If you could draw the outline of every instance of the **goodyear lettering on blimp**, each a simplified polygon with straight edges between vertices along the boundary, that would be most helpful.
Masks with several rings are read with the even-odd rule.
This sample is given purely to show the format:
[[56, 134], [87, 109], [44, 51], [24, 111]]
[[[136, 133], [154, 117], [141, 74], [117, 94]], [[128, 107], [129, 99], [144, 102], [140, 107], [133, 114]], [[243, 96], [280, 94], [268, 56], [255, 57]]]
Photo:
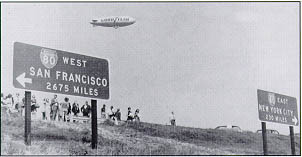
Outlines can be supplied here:
[[129, 22], [130, 21], [128, 17], [124, 18], [126, 17], [123, 18], [118, 17], [114, 18], [106, 18], [100, 19], [100, 22], [113, 22], [118, 21]]

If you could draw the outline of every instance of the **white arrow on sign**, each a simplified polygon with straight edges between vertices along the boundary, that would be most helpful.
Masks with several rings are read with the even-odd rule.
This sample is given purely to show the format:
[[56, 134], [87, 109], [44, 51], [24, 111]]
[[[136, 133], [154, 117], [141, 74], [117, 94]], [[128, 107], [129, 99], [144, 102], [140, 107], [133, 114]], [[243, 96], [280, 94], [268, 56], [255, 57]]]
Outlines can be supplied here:
[[295, 126], [296, 124], [297, 126], [298, 120], [294, 115], [294, 119], [293, 117], [292, 122], [294, 122]]
[[25, 89], [25, 83], [32, 83], [32, 79], [30, 78], [25, 78], [25, 72], [23, 73], [16, 78], [16, 79]]

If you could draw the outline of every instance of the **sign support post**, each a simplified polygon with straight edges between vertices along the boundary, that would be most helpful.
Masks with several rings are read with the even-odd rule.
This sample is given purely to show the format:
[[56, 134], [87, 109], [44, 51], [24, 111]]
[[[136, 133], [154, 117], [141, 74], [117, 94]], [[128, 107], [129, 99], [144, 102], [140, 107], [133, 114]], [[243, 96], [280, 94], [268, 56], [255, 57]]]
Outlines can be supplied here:
[[25, 91], [25, 144], [29, 146], [31, 145], [31, 92], [29, 91]]
[[292, 155], [296, 155], [295, 152], [295, 148], [294, 135], [294, 131], [293, 126], [289, 126], [290, 132], [290, 137], [291, 147], [291, 151]]
[[96, 149], [97, 147], [98, 140], [97, 137], [98, 139], [97, 126], [97, 100], [93, 100], [92, 98], [91, 103], [91, 122], [92, 138], [92, 144], [91, 142], [92, 149]]
[[263, 143], [263, 151], [264, 155], [268, 155], [267, 140], [266, 125], [266, 123], [265, 122], [261, 122], [262, 127], [262, 131]]

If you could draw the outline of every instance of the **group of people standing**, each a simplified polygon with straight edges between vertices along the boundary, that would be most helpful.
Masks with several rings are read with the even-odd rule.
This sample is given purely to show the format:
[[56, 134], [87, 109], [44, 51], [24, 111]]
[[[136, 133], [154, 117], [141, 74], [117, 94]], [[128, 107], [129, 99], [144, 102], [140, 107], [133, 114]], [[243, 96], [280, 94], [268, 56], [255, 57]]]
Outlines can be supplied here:
[[131, 110], [131, 107], [128, 107], [127, 120], [128, 121], [135, 121], [139, 122], [140, 120], [139, 109], [136, 109], [135, 113], [133, 114]]
[[[83, 117], [90, 117], [91, 108], [87, 100], [85, 103], [80, 109], [79, 104], [76, 99], [72, 105], [69, 101], [69, 98], [67, 97], [64, 98], [63, 102], [59, 102], [56, 94], [50, 101], [49, 98], [44, 98], [42, 103], [41, 104], [37, 103], [37, 101], [35, 95], [32, 95], [31, 100], [31, 112], [32, 114], [36, 114], [38, 108], [41, 112], [42, 120], [49, 120], [56, 121], [54, 120], [60, 121], [69, 122], [71, 116], [75, 117], [79, 116], [80, 113], [82, 113]], [[6, 112], [9, 114], [18, 112], [22, 116], [26, 115], [25, 114], [24, 109], [25, 111], [25, 97], [21, 98], [20, 94], [18, 92], [14, 98], [12, 94], [9, 94], [5, 97], [3, 93], [1, 93], [1, 104], [2, 106], [7, 108]]]
[[[79, 115], [79, 113], [82, 113], [83, 117], [90, 117], [91, 109], [91, 108], [87, 100], [85, 103], [80, 109], [79, 107], [79, 103], [75, 100], [73, 104], [70, 103], [68, 97], [65, 97], [63, 102], [59, 103], [59, 102], [57, 99], [57, 95], [54, 95], [50, 102], [48, 98], [44, 98], [43, 100], [43, 104], [41, 107], [42, 119], [45, 120], [49, 119], [54, 121], [56, 120], [60, 121], [69, 122], [71, 116], [76, 117], [80, 116]], [[47, 111], [50, 111], [48, 116]]]
[[[24, 113], [25, 108], [24, 106], [25, 102], [25, 98], [21, 98], [19, 93], [17, 93], [15, 97], [11, 94], [9, 94], [6, 96], [5, 97], [3, 93], [1, 93], [1, 105], [6, 108], [6, 113], [9, 114], [18, 112], [19, 113], [22, 115], [24, 115], [25, 111]], [[35, 105], [36, 107], [36, 99], [34, 95], [32, 95], [32, 97], [31, 101], [33, 108], [32, 106], [31, 111], [35, 111], [36, 110]]]
[[[106, 110], [106, 106], [104, 103], [103, 106], [101, 109], [101, 118], [114, 120], [115, 121], [121, 121], [121, 112], [119, 108], [115, 110], [113, 106], [112, 105], [108, 111]], [[136, 110], [134, 115], [133, 112], [132, 114], [131, 107], [128, 107], [127, 121], [135, 121], [139, 122], [140, 120], [139, 109]]]
[[[46, 120], [70, 122], [71, 117], [78, 117], [81, 112], [83, 117], [90, 117], [91, 112], [91, 108], [87, 100], [85, 104], [80, 107], [78, 102], [76, 100], [71, 104], [68, 97], [64, 98], [63, 102], [59, 103], [58, 99], [56, 93], [53, 98], [50, 100], [44, 97], [42, 105], [38, 104], [34, 94], [31, 98], [31, 112], [36, 113], [38, 107], [42, 114], [42, 120]], [[25, 113], [25, 97], [21, 98], [18, 92], [14, 98], [12, 94], [8, 94], [5, 98], [2, 92], [1, 94], [1, 105], [7, 108], [7, 113], [9, 114], [15, 112], [19, 112], [23, 117]], [[108, 119], [112, 120], [116, 122], [121, 121], [121, 112], [119, 108], [115, 110], [112, 105], [107, 112], [105, 103], [101, 109], [101, 118]], [[131, 111], [131, 107], [128, 107], [127, 116], [127, 122], [135, 121], [136, 122], [140, 122], [141, 118], [139, 109], [136, 109], [134, 113]], [[176, 122], [174, 112], [171, 112], [170, 117], [169, 115], [169, 120], [172, 126], [176, 126]]]

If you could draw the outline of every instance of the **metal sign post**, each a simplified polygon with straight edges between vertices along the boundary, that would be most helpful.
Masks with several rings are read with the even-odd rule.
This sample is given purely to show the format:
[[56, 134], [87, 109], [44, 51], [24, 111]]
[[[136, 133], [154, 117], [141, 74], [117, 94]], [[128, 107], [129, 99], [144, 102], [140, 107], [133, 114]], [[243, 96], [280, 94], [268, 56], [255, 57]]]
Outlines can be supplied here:
[[263, 151], [264, 155], [268, 155], [267, 139], [266, 127], [266, 123], [265, 122], [261, 122], [262, 127], [262, 131], [263, 145]]
[[91, 102], [91, 121], [92, 137], [92, 144], [91, 142], [92, 149], [96, 149], [97, 147], [98, 139], [97, 135], [98, 137], [97, 128], [97, 101], [92, 99]]
[[31, 145], [31, 92], [29, 91], [25, 91], [25, 119], [25, 144], [27, 145]]
[[295, 152], [295, 148], [294, 135], [294, 131], [293, 126], [289, 126], [290, 132], [290, 137], [291, 147], [291, 151], [292, 155], [296, 155]]

